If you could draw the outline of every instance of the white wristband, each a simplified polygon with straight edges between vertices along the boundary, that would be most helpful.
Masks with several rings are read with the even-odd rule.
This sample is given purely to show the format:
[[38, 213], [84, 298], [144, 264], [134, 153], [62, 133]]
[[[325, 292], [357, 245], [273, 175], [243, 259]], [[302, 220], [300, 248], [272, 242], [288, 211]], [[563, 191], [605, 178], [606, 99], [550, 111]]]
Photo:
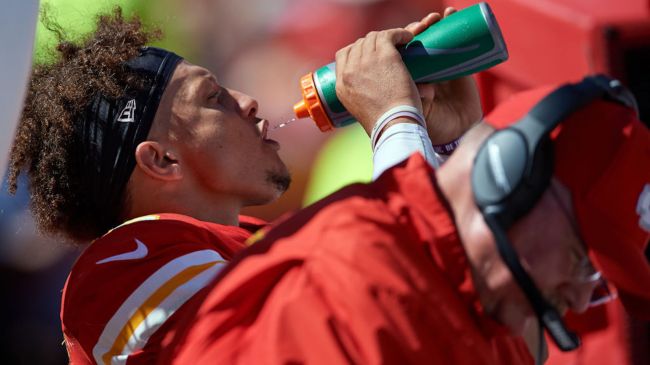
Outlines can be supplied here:
[[425, 128], [418, 124], [404, 123], [399, 123], [387, 129], [380, 137], [373, 155], [373, 181], [377, 178], [385, 171], [406, 159], [415, 152], [419, 152], [433, 168], [437, 168], [441, 165], [437, 154], [433, 151], [431, 143]]
[[379, 138], [379, 134], [389, 122], [397, 118], [406, 117], [416, 120], [420, 125], [426, 128], [426, 124], [425, 119], [421, 112], [415, 107], [408, 105], [400, 105], [390, 109], [379, 117], [371, 132], [371, 142], [372, 150], [374, 151]]

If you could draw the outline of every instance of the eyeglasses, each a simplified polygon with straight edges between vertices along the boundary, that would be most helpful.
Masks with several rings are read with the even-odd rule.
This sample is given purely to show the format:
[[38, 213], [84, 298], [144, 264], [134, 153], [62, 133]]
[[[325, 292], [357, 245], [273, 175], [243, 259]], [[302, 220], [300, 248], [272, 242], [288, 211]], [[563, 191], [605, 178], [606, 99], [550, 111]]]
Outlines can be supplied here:
[[[597, 306], [609, 302], [617, 297], [617, 293], [608, 283], [602, 275], [602, 273], [595, 268], [586, 252], [578, 253], [576, 249], [571, 251], [575, 263], [571, 272], [572, 281], [578, 284], [596, 284], [589, 302], [589, 307]], [[580, 232], [576, 224], [572, 214], [568, 207], [564, 205], [553, 184], [551, 182], [550, 190], [553, 195], [565, 218], [569, 222], [574, 232], [584, 247], [586, 247], [581, 237]]]
[[594, 283], [602, 280], [602, 276], [601, 272], [596, 269], [591, 262], [588, 256], [584, 253], [580, 259], [578, 254], [572, 251], [575, 258], [576, 265], [574, 264], [571, 276], [572, 276], [573, 280], [580, 284], [585, 284]]
[[617, 297], [617, 293], [608, 283], [602, 275], [602, 273], [595, 268], [586, 254], [582, 254], [582, 258], [578, 258], [578, 254], [573, 253], [576, 263], [573, 267], [571, 277], [573, 278], [572, 281], [580, 285], [587, 284], [595, 284], [589, 303], [589, 307], [597, 306], [609, 302]]

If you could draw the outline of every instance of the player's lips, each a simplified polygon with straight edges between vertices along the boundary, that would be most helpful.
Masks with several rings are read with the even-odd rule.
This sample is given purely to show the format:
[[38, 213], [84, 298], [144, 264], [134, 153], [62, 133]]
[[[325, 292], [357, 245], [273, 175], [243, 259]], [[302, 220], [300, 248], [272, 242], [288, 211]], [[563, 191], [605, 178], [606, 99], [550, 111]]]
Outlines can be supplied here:
[[269, 123], [268, 120], [264, 119], [262, 119], [258, 121], [256, 125], [260, 133], [260, 137], [263, 141], [264, 140], [266, 139], [269, 127]]
[[262, 140], [264, 143], [270, 145], [273, 149], [277, 150], [276, 151], [280, 149], [280, 145], [277, 141], [267, 138], [267, 136], [269, 129], [269, 124], [271, 124], [267, 121], [269, 120], [263, 119], [258, 122], [258, 128], [260, 131], [260, 136]]

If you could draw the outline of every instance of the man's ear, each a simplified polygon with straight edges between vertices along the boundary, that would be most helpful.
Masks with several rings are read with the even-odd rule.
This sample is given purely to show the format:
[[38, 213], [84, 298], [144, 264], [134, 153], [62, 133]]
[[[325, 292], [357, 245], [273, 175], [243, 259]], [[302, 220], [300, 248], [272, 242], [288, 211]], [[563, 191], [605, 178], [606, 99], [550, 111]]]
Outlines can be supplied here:
[[154, 179], [169, 181], [176, 181], [182, 178], [181, 166], [175, 153], [164, 148], [160, 143], [153, 141], [143, 141], [136, 148], [135, 155], [137, 168], [141, 169], [145, 174]]

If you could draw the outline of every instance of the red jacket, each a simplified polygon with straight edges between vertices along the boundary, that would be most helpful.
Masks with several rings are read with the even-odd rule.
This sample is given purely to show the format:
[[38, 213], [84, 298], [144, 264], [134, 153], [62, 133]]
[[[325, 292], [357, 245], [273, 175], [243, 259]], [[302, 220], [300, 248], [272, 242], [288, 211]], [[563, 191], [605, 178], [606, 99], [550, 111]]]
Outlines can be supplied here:
[[[150, 364], [157, 358], [163, 338], [176, 328], [178, 315], [184, 310], [184, 303], [208, 284], [231, 257], [245, 246], [244, 242], [250, 235], [249, 231], [240, 227], [226, 226], [199, 221], [189, 217], [173, 214], [162, 214], [138, 218], [113, 230], [87, 247], [73, 267], [63, 291], [61, 318], [65, 340], [71, 364]], [[244, 217], [243, 224], [256, 223]]]
[[477, 297], [465, 254], [448, 205], [437, 188], [434, 173], [418, 153], [399, 166], [388, 171], [372, 184], [350, 186], [278, 224], [262, 239], [233, 261], [210, 287], [189, 302], [175, 337], [170, 342], [159, 363], [184, 365], [213, 364], [334, 364], [346, 363], [367, 364], [532, 364], [533, 360], [522, 340], [509, 335], [506, 329], [485, 315]]

